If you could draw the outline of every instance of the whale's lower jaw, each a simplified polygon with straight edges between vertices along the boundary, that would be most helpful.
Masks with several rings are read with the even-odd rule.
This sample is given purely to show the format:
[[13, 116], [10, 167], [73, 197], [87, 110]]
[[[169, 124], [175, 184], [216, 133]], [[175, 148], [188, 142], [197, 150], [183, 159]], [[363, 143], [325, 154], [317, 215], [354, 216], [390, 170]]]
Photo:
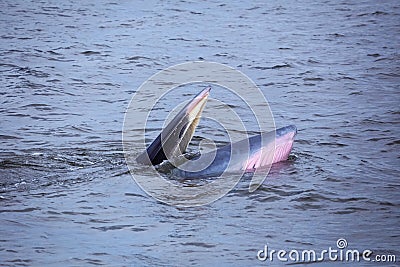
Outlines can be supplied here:
[[292, 149], [294, 140], [291, 140], [282, 145], [277, 146], [275, 150], [273, 162], [272, 162], [273, 164], [278, 162], [287, 160]]
[[[207, 153], [203, 155], [203, 161], [199, 158], [193, 161], [191, 160], [183, 164], [172, 170], [172, 174], [180, 177], [193, 178], [218, 177], [225, 172], [252, 172], [259, 168], [265, 167], [281, 161], [287, 160], [293, 146], [294, 139], [297, 133], [296, 126], [290, 125], [271, 132], [263, 133], [253, 136], [248, 139], [217, 149], [215, 155], [211, 153]], [[210, 164], [201, 169], [204, 162], [211, 162]], [[247, 146], [247, 141], [250, 146]], [[211, 161], [206, 160], [211, 158]], [[248, 150], [250, 148], [250, 154]]]
[[[293, 146], [294, 138], [298, 130], [293, 126], [288, 126], [277, 130], [281, 131], [279, 133], [277, 132], [275, 140], [275, 148], [274, 146], [274, 142], [267, 143], [263, 146], [250, 155], [248, 159], [244, 161], [241, 170], [248, 171], [254, 171], [255, 169], [271, 165], [278, 162], [287, 160]], [[280, 133], [285, 130], [284, 134]]]
[[[251, 156], [250, 156], [248, 160], [244, 162], [242, 170], [248, 171], [252, 171], [258, 168], [264, 167], [278, 162], [287, 160], [292, 149], [294, 140], [287, 140], [276, 145], [274, 150], [268, 147], [264, 147], [262, 148]], [[273, 158], [272, 156], [273, 153]]]

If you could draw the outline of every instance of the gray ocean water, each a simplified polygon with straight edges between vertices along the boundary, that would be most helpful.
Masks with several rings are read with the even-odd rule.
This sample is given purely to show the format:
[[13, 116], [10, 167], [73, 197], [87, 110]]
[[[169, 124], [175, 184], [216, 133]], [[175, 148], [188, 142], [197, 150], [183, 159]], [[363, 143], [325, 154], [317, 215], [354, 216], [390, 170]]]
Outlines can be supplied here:
[[[346, 238], [349, 249], [371, 249], [375, 254], [396, 255], [400, 261], [400, 164], [400, 108], [400, 3], [394, 0], [382, 1], [217, 1], [18, 1], [0, 0], [0, 220], [0, 266], [276, 266], [294, 262], [259, 261], [256, 253], [267, 245], [271, 249], [297, 250], [337, 248], [336, 240]], [[144, 81], [156, 72], [172, 65], [195, 60], [207, 60], [229, 65], [249, 76], [260, 88], [268, 100], [278, 127], [295, 124], [299, 131], [292, 152], [298, 159], [275, 165], [261, 187], [253, 193], [248, 192], [248, 180], [241, 181], [229, 194], [212, 204], [193, 208], [179, 208], [159, 203], [142, 191], [129, 174], [122, 150], [121, 134], [125, 110], [133, 94]], [[190, 99], [191, 95], [182, 93], [160, 108], [165, 117], [177, 100]], [[211, 138], [216, 135], [211, 126], [199, 125], [196, 135]], [[342, 264], [350, 266], [395, 266], [399, 263], [360, 262]], [[312, 265], [335, 266], [340, 263], [326, 260]], [[243, 113], [241, 107], [228, 97], [224, 100]]]

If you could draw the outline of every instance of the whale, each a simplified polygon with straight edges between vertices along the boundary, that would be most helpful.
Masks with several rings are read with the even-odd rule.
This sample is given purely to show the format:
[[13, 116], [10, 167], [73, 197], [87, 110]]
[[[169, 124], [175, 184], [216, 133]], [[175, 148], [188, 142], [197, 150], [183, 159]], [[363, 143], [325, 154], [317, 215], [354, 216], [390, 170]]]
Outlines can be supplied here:
[[276, 163], [287, 160], [292, 150], [295, 138], [297, 134], [297, 129], [295, 125], [291, 125], [280, 128], [273, 131], [259, 133], [234, 143], [230, 143], [224, 146], [203, 154], [198, 152], [192, 153], [186, 153], [187, 147], [193, 136], [196, 128], [200, 121], [201, 115], [205, 107], [211, 88], [207, 87], [200, 92], [190, 101], [186, 104], [153, 141], [136, 159], [137, 163], [156, 166], [159, 171], [164, 172], [168, 172], [175, 176], [186, 178], [198, 178], [217, 177], [221, 175], [225, 172], [253, 172]]

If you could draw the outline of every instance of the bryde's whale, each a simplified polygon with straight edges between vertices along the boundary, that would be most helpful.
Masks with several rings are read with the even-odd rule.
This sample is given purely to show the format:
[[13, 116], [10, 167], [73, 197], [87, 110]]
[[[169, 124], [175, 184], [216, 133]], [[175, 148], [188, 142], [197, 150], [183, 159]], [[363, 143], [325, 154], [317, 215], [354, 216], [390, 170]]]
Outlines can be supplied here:
[[227, 145], [210, 152], [202, 154], [185, 154], [186, 149], [193, 136], [195, 129], [199, 122], [203, 110], [210, 92], [211, 88], [206, 88], [193, 98], [171, 121], [148, 147], [145, 151], [138, 156], [136, 160], [139, 163], [159, 166], [166, 163], [177, 168], [171, 168], [171, 173], [177, 176], [191, 178], [216, 177], [220, 176], [224, 172], [238, 171], [251, 172], [263, 167], [269, 166], [274, 163], [286, 160], [290, 154], [297, 131], [296, 126], [292, 125], [277, 129], [274, 131], [261, 133], [235, 143], [231, 143]]

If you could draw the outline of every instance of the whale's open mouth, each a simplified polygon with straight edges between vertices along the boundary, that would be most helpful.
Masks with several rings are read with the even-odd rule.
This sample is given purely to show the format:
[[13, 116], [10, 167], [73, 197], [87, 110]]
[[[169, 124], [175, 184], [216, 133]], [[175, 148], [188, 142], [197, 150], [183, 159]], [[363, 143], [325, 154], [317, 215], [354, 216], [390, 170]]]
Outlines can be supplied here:
[[211, 89], [212, 88], [208, 87], [195, 96], [189, 103], [182, 108], [179, 112], [163, 130], [158, 136], [147, 148], [144, 152], [137, 157], [137, 163], [156, 165], [161, 163], [165, 160], [177, 157], [183, 154], [192, 138], [201, 116]]

